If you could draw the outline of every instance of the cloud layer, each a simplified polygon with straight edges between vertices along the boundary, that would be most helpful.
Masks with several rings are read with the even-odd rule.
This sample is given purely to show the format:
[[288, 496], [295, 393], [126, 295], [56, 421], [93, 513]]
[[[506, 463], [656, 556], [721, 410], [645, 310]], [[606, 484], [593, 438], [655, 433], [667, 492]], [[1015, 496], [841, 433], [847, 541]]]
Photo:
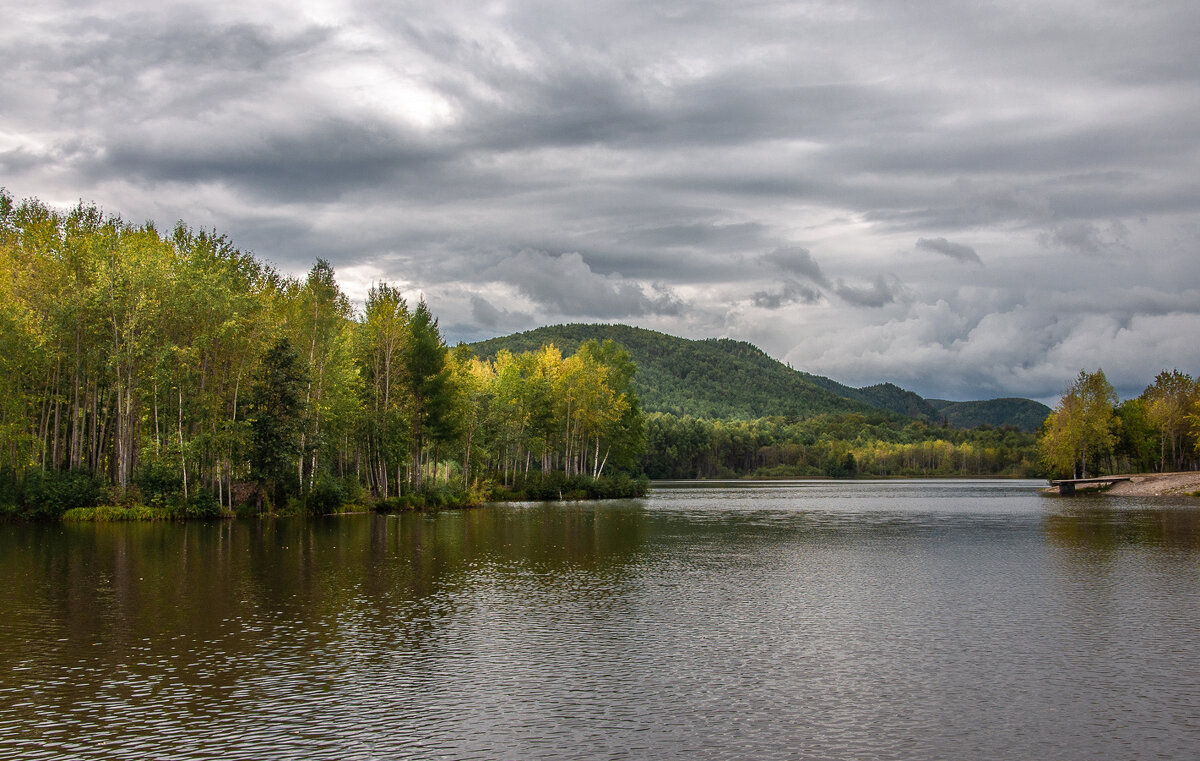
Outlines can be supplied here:
[[1200, 58], [1191, 53], [1200, 23], [1191, 3], [1169, 0], [1146, 7], [1095, 0], [1025, 4], [838, 2], [467, 2], [231, 3], [45, 4], [8, 9], [0, 40], [0, 185], [63, 206], [90, 200], [126, 217], [215, 227], [287, 271], [303, 272], [317, 255], [333, 260], [352, 296], [361, 296], [373, 278], [397, 282], [426, 295], [453, 339], [471, 339], [563, 320], [625, 321], [689, 336], [728, 335], [753, 341], [795, 366], [855, 384], [894, 381], [930, 396], [965, 398], [1002, 395], [1054, 398], [1082, 367], [1104, 367], [1124, 394], [1136, 393], [1162, 367], [1199, 373], [1200, 241]]

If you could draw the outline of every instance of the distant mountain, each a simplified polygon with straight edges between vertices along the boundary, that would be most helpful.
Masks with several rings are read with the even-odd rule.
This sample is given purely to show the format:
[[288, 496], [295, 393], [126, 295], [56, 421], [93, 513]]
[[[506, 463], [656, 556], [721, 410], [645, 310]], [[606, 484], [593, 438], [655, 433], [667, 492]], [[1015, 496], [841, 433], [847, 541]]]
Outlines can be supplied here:
[[1022, 398], [1001, 398], [992, 400], [980, 401], [956, 402], [934, 399], [925, 400], [932, 406], [952, 425], [959, 428], [973, 428], [985, 425], [996, 427], [1011, 425], [1021, 430], [1030, 431], [1036, 430], [1052, 411], [1050, 407], [1036, 401]]
[[889, 382], [861, 388], [849, 387], [825, 377], [794, 370], [747, 342], [728, 339], [691, 340], [624, 325], [569, 324], [550, 326], [478, 342], [470, 346], [478, 356], [491, 357], [504, 348], [515, 353], [535, 350], [546, 344], [553, 344], [565, 354], [573, 353], [584, 341], [610, 339], [627, 347], [638, 367], [635, 385], [645, 411], [721, 419], [751, 419], [773, 415], [801, 417], [848, 413], [899, 415], [939, 425], [947, 420], [959, 427], [1016, 424], [1003, 418], [1006, 412], [1037, 416], [1025, 407], [1003, 401], [1045, 407], [1029, 400], [995, 400], [991, 402], [939, 402], [949, 410]]

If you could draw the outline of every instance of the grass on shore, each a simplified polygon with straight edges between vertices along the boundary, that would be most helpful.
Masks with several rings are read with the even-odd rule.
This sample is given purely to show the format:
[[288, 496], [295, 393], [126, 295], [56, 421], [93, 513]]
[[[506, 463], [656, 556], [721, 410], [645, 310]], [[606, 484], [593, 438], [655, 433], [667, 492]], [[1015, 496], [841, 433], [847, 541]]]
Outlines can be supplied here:
[[73, 508], [65, 511], [60, 519], [64, 522], [112, 522], [135, 521], [165, 521], [178, 520], [180, 516], [174, 510], [164, 507], [154, 507], [142, 505], [126, 506], [106, 505], [102, 506]]

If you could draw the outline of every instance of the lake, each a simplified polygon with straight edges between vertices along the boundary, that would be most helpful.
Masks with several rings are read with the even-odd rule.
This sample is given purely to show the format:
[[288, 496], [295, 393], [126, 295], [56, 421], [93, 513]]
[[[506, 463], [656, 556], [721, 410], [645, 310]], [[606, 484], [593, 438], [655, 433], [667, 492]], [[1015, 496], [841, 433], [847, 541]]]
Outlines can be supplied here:
[[0, 525], [0, 758], [163, 759], [417, 758], [598, 759], [1134, 759], [1194, 757], [1200, 740], [1200, 515], [1197, 501], [1045, 497], [1032, 480], [657, 484], [646, 500], [502, 505], [442, 513], [198, 524]]

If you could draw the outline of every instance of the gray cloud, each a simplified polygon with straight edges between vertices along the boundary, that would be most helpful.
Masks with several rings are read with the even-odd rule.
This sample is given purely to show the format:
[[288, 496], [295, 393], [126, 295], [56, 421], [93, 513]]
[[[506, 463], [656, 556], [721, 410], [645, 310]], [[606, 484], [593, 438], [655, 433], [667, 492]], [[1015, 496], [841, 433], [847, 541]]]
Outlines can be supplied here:
[[820, 301], [822, 296], [821, 292], [814, 288], [789, 280], [778, 290], [764, 290], [755, 292], [751, 298], [755, 306], [767, 309], [778, 309], [786, 305], [797, 303], [814, 304]]
[[821, 286], [829, 286], [829, 281], [818, 264], [813, 258], [809, 250], [799, 247], [781, 247], [763, 256], [762, 260], [787, 273], [804, 277]]
[[972, 247], [962, 244], [952, 242], [943, 237], [937, 238], [919, 238], [915, 244], [917, 248], [932, 251], [944, 255], [961, 262], [971, 262], [982, 264], [978, 255]]
[[[666, 6], [625, 0], [479, 6], [460, 0], [425, 6], [369, 0], [350, 6], [275, 8], [223, 0], [147, 7], [124, 0], [84, 5], [48, 0], [7, 16], [0, 32], [0, 136], [0, 169], [10, 192], [68, 206], [83, 197], [125, 217], [216, 228], [287, 272], [304, 272], [319, 255], [357, 277], [390, 279], [437, 295], [458, 335], [477, 337], [567, 318], [624, 320], [687, 335], [727, 334], [757, 342], [795, 365], [858, 383], [903, 381], [932, 396], [1034, 394], [1069, 383], [1089, 351], [1104, 346], [1127, 385], [1140, 370], [1165, 362], [1200, 373], [1200, 360], [1170, 332], [1198, 319], [1200, 206], [1198, 141], [1200, 61], [1192, 52], [1200, 21], [1190, 1], [1170, 0], [1138, 7], [1088, 0], [1045, 7], [953, 3], [690, 3]], [[1005, 347], [1017, 336], [1032, 336], [1028, 355]], [[988, 267], [946, 267], [945, 258], [976, 264], [985, 250]], [[1078, 266], [1081, 255], [1103, 260], [1104, 268]]]
[[484, 274], [489, 280], [510, 283], [526, 297], [555, 314], [573, 317], [585, 316], [604, 319], [655, 314], [677, 314], [683, 307], [682, 302], [667, 288], [661, 286], [645, 288], [616, 274], [607, 276], [594, 273], [579, 253], [565, 253], [557, 256], [540, 251], [524, 250], [505, 258]]
[[898, 284], [895, 280], [889, 282], [884, 276], [880, 275], [867, 287], [848, 286], [843, 280], [839, 279], [835, 291], [841, 298], [851, 305], [863, 307], [878, 308], [896, 301], [899, 289]]
[[478, 294], [474, 294], [470, 298], [471, 314], [474, 325], [487, 330], [515, 330], [530, 324], [533, 315], [499, 308]]
[[1117, 219], [1103, 228], [1095, 223], [1081, 220], [1069, 220], [1055, 225], [1050, 230], [1040, 234], [1039, 239], [1044, 247], [1058, 246], [1084, 254], [1093, 255], [1100, 255], [1125, 249], [1128, 231], [1125, 225]]

